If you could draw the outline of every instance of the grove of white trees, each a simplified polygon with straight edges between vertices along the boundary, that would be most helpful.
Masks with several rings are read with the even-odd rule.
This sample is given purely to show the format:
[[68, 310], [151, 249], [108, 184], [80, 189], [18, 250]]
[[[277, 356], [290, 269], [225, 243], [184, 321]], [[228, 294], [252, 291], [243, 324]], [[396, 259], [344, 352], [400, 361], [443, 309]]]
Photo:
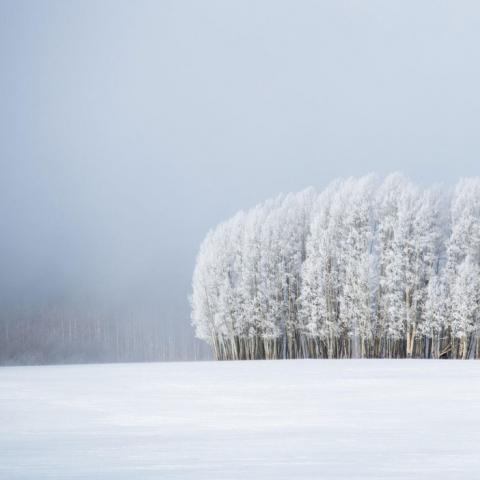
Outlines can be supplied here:
[[480, 178], [461, 179], [454, 188], [416, 186], [400, 174], [393, 174], [382, 180], [374, 175], [335, 181], [319, 194], [312, 189], [271, 199], [247, 212], [240, 212], [208, 233], [200, 248], [193, 277], [192, 318], [197, 336], [211, 344], [216, 359], [334, 358], [480, 358]]

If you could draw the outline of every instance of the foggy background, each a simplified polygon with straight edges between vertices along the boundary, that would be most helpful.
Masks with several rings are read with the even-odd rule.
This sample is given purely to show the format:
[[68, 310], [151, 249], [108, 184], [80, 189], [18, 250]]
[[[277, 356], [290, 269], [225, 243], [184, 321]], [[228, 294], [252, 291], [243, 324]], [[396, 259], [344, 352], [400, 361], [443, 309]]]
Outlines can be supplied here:
[[238, 211], [281, 192], [298, 191], [311, 184], [319, 190], [335, 177], [400, 170], [418, 182], [454, 182], [458, 177], [478, 175], [480, 140], [480, 7], [477, 2], [447, 1], [180, 1], [32, 1], [0, 0], [0, 363], [151, 360], [208, 358], [208, 349], [193, 339], [187, 299], [197, 248], [210, 227]]

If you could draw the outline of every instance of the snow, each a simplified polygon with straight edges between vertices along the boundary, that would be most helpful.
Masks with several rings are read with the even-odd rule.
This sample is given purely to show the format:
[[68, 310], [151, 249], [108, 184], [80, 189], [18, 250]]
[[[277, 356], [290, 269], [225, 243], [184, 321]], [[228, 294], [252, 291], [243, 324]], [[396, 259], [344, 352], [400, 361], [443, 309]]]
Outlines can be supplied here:
[[11, 367], [0, 369], [0, 479], [157, 479], [440, 479], [478, 478], [480, 463], [480, 365], [474, 361], [382, 360], [293, 360], [271, 361]]

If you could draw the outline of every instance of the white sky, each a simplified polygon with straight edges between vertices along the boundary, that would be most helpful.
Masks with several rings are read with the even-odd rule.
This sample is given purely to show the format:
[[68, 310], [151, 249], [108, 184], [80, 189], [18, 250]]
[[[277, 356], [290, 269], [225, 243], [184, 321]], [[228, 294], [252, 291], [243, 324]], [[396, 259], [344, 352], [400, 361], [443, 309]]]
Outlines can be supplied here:
[[0, 6], [0, 288], [4, 301], [21, 297], [23, 302], [84, 290], [99, 296], [157, 303], [188, 316], [187, 297], [196, 250], [208, 228], [239, 210], [278, 193], [299, 190], [311, 184], [319, 189], [335, 177], [400, 170], [420, 182], [454, 181], [457, 177], [479, 175], [480, 126], [480, 3], [473, 1], [207, 1], [78, 1], [70, 2], [1, 0]]

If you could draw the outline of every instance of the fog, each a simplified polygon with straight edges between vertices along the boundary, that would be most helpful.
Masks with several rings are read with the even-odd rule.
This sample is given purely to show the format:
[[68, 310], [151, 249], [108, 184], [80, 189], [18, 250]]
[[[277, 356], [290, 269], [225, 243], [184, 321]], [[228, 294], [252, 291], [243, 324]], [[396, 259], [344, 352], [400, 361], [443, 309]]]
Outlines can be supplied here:
[[[459, 177], [479, 174], [480, 66], [480, 6], [476, 2], [286, 1], [132, 1], [4, 1], [0, 3], [0, 362], [187, 359], [207, 357], [209, 351], [193, 341], [188, 300], [196, 249], [209, 228], [239, 210], [282, 192], [298, 191], [311, 184], [319, 190], [335, 177], [401, 170], [417, 182], [453, 182]], [[96, 328], [109, 324], [99, 345], [94, 334], [79, 335], [94, 317]], [[125, 349], [117, 346], [127, 338], [133, 325], [137, 340]]]

